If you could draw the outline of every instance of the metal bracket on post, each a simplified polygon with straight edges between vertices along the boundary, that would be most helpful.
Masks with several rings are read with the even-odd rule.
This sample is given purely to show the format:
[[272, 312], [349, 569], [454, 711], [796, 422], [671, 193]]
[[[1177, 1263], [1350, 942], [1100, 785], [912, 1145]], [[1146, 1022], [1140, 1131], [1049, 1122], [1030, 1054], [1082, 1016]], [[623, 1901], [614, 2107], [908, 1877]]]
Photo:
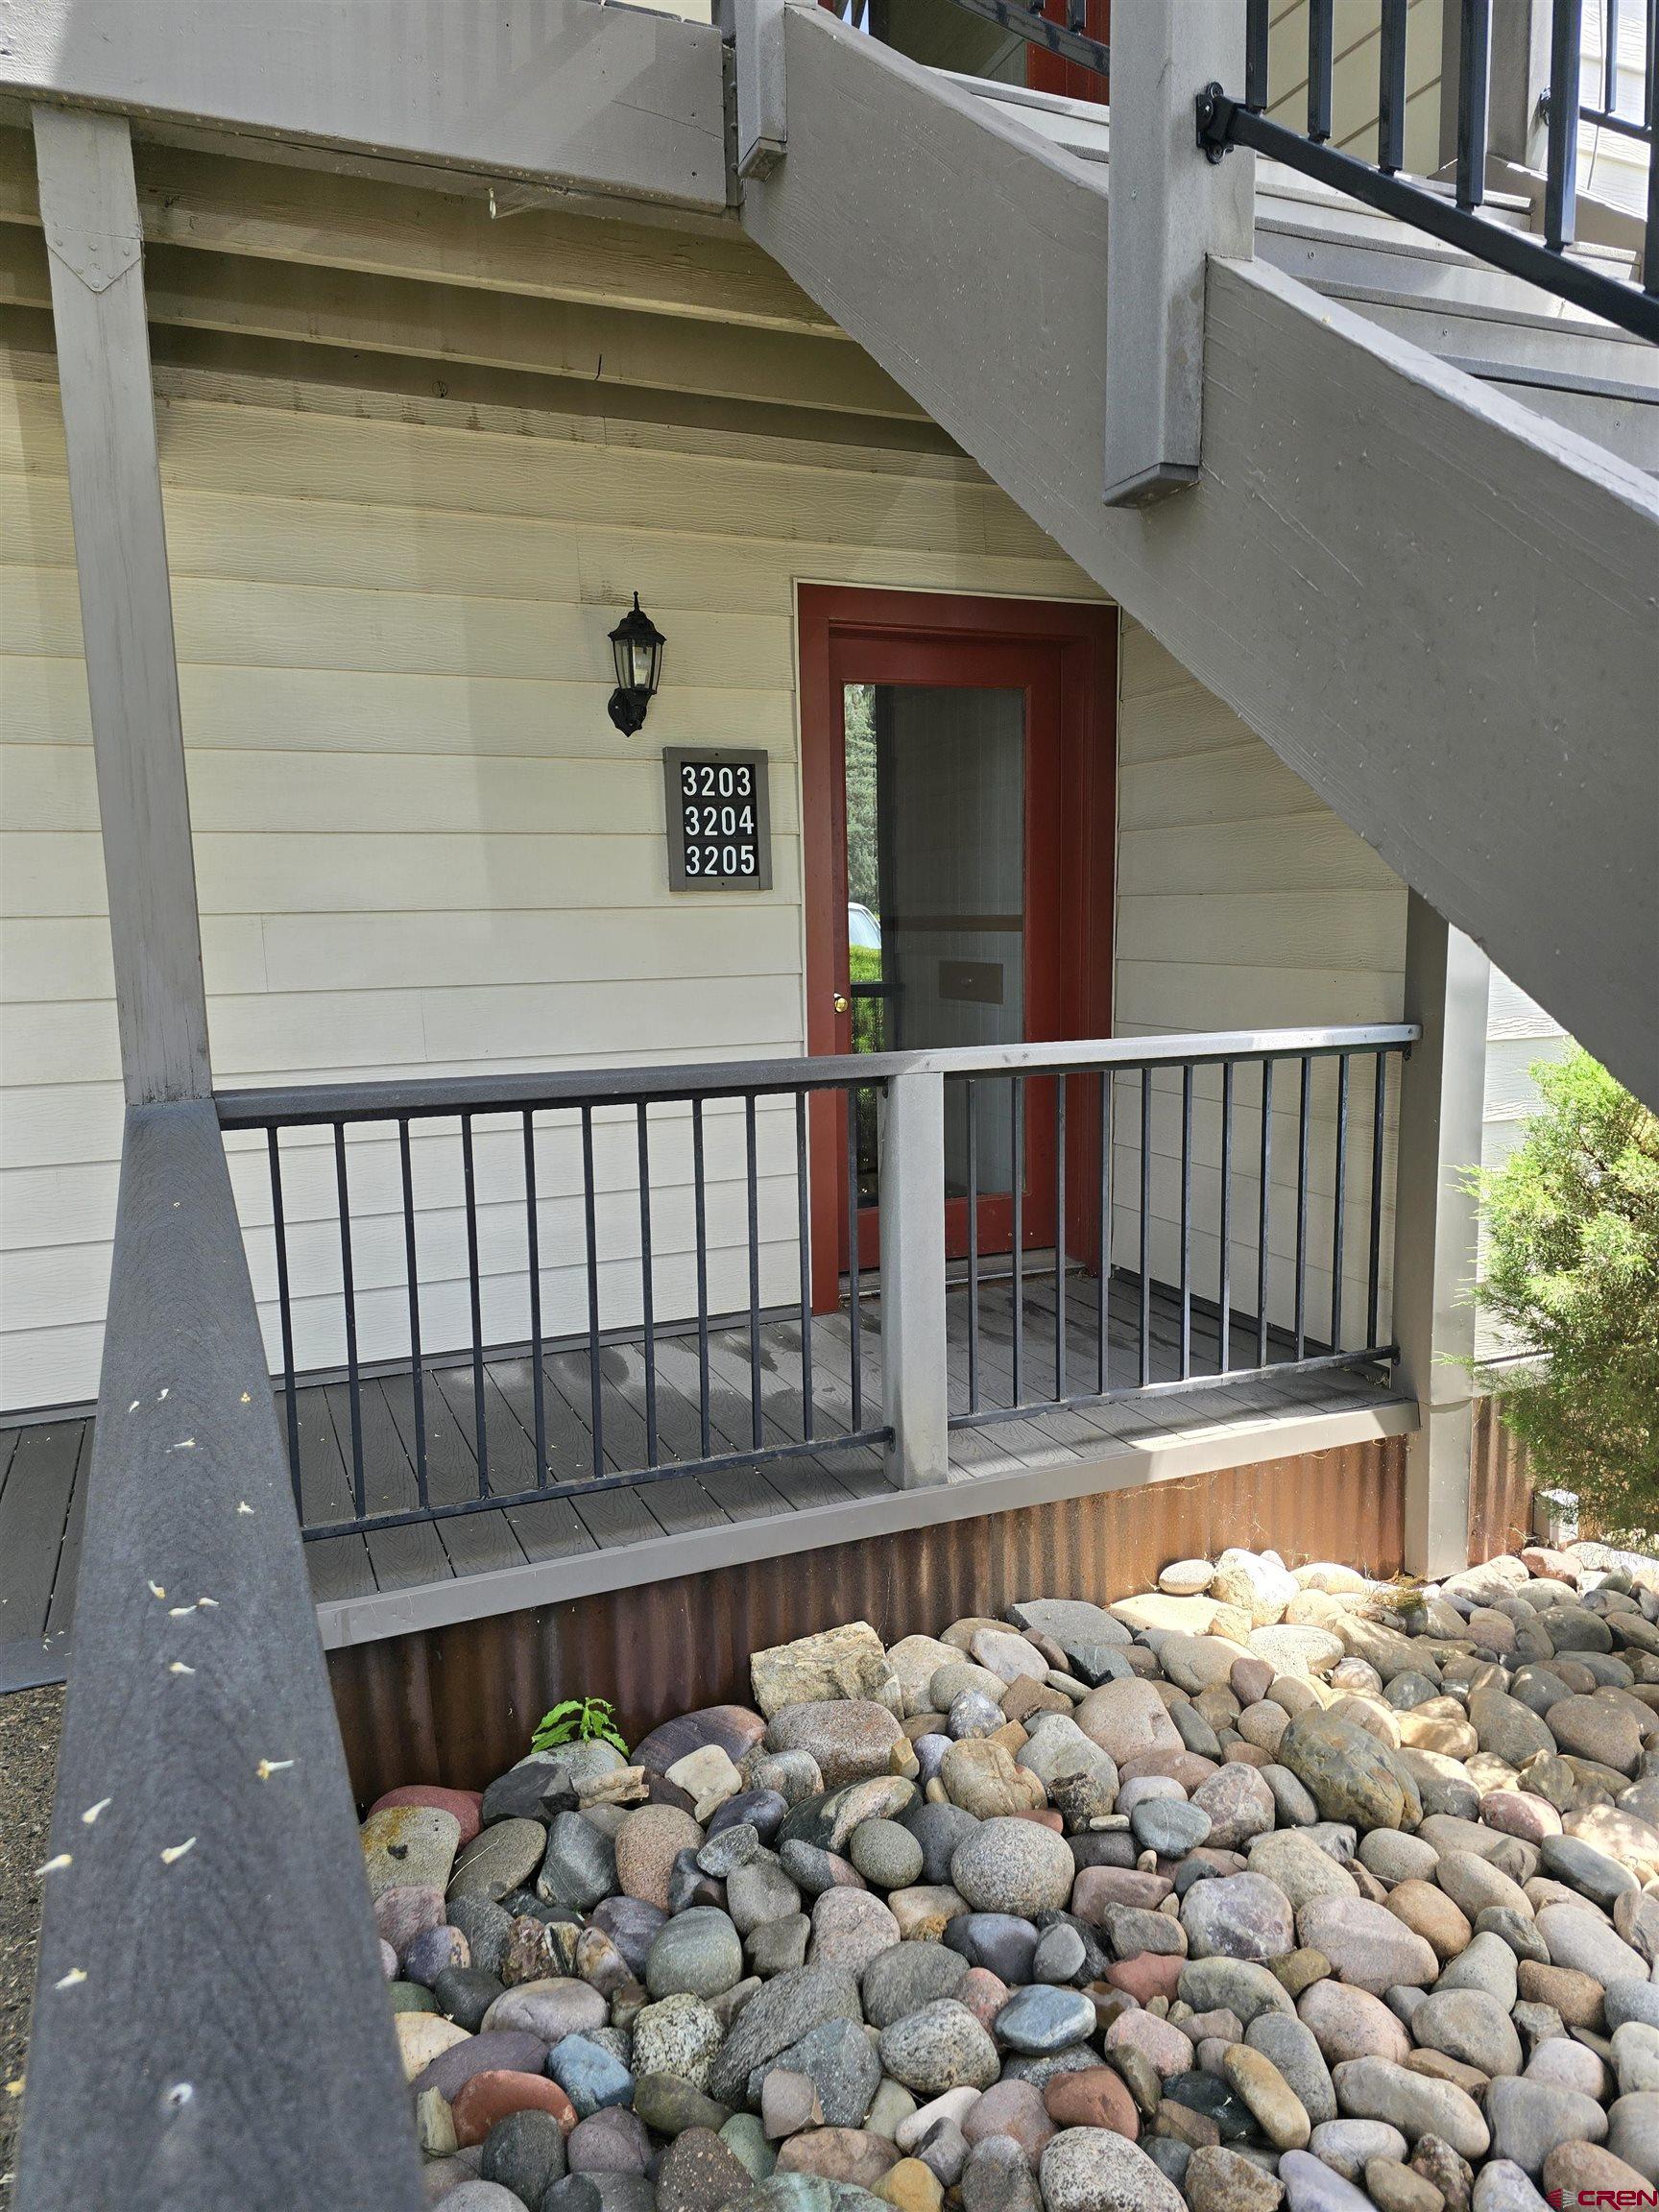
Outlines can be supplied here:
[[784, 10], [790, 0], [733, 0], [736, 113], [736, 165], [740, 179], [763, 179], [777, 167], [786, 149], [786, 104], [783, 42]]
[[938, 1072], [902, 1072], [890, 1080], [885, 1097], [880, 1141], [879, 1211], [884, 1417], [892, 1431], [888, 1472], [904, 1488], [946, 1480], [949, 1463], [944, 1193], [944, 1078]]
[[1114, 26], [1107, 231], [1108, 274], [1104, 499], [1111, 506], [1142, 505], [1196, 481], [1199, 468], [1206, 266], [1211, 255], [1249, 259], [1253, 250], [1254, 156], [1223, 161], [1194, 132], [1194, 103], [1244, 75], [1243, 11], [1232, 0], [1139, 0]]

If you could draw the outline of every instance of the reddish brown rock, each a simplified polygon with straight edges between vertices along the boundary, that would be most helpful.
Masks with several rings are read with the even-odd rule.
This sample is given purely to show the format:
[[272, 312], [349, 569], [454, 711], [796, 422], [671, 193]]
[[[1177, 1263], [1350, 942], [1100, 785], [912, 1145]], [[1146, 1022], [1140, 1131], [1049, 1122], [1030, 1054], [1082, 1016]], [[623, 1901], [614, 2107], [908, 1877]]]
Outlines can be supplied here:
[[472, 2076], [458, 2091], [451, 2107], [458, 2147], [463, 2148], [483, 2143], [495, 2124], [517, 2111], [542, 2110], [555, 2118], [567, 2138], [576, 2124], [576, 2112], [567, 2095], [554, 2082], [540, 2076], [505, 2071], [486, 2071]]
[[668, 1883], [675, 1858], [682, 1849], [697, 1849], [703, 1841], [703, 1831], [689, 1815], [668, 1805], [650, 1804], [629, 1814], [617, 1833], [615, 1846], [618, 1884], [623, 1892], [666, 1911], [669, 1908]]
[[402, 1785], [382, 1795], [370, 1809], [370, 1816], [385, 1809], [402, 1806], [422, 1806], [450, 1813], [458, 1821], [460, 1829], [458, 1849], [476, 1838], [481, 1826], [480, 1812], [482, 1797], [480, 1792], [448, 1789], [436, 1785]]
[[1113, 1964], [1104, 1978], [1112, 1986], [1125, 1991], [1143, 2006], [1159, 1996], [1173, 2000], [1177, 1993], [1181, 1972], [1187, 1962], [1184, 1956], [1142, 1953]]
[[1120, 2075], [1109, 2065], [1054, 2076], [1043, 2092], [1046, 2110], [1057, 2128], [1084, 2127], [1108, 2129], [1134, 2142], [1140, 2138], [1140, 2121], [1132, 2096]]
[[988, 1968], [974, 1967], [965, 1975], [952, 1992], [955, 2000], [964, 2006], [988, 2030], [1011, 1994], [1009, 1986]]
[[1173, 1882], [1162, 1875], [1134, 1869], [1101, 1865], [1080, 1869], [1073, 1887], [1071, 1910], [1080, 1917], [1098, 1923], [1108, 1906], [1120, 1905], [1153, 1909], [1173, 1891]]

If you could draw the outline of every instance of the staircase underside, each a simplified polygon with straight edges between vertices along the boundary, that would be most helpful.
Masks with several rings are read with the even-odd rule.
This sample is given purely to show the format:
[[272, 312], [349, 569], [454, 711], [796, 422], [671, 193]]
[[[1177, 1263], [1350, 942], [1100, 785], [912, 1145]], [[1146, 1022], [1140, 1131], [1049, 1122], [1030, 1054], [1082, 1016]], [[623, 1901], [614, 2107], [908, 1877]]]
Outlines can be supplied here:
[[[784, 10], [788, 155], [769, 179], [745, 186], [744, 228], [1100, 584], [1241, 717], [1413, 886], [1641, 1094], [1659, 1101], [1659, 487], [1634, 463], [1551, 417], [1577, 407], [1604, 429], [1632, 417], [1638, 455], [1647, 435], [1653, 351], [1551, 314], [1552, 303], [1431, 247], [1419, 255], [1325, 200], [1263, 231], [1255, 262], [1212, 262], [1207, 301], [1202, 479], [1192, 490], [1139, 512], [1102, 504], [1106, 304], [1106, 165], [1075, 122], [970, 91], [849, 32], [824, 10]], [[1309, 268], [1324, 292], [1274, 266], [1268, 255]], [[1429, 349], [1435, 331], [1461, 367]]]

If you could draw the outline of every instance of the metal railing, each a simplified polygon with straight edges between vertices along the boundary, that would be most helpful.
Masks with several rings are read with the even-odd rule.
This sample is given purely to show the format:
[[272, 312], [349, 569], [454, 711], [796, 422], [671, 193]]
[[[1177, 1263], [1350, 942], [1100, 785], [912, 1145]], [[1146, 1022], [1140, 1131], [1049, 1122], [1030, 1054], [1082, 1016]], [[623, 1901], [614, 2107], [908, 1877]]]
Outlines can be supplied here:
[[[968, 1404], [950, 1417], [953, 1428], [1209, 1383], [1395, 1361], [1399, 1347], [1381, 1331], [1389, 1062], [1404, 1057], [1415, 1031], [1330, 1031], [1279, 1049], [1237, 1049], [1229, 1039], [1208, 1052], [1148, 1050], [1130, 1067], [1029, 1066], [1006, 1076], [962, 1075], [969, 1238], [963, 1335]], [[1032, 1196], [1011, 1172], [1010, 1324], [999, 1395], [986, 1396], [978, 1226], [980, 1094], [987, 1082], [1008, 1088], [1012, 1156], [1022, 1158], [1028, 1140], [1032, 1088], [1047, 1119], [1053, 1175], [1046, 1213], [1057, 1230], [1040, 1283], [1045, 1387], [1035, 1387], [1027, 1355], [1029, 1266], [1022, 1229]], [[1316, 1254], [1311, 1169], [1315, 1127], [1330, 1139], [1329, 1222]], [[1077, 1234], [1094, 1261], [1093, 1305], [1068, 1310], [1075, 1257], [1069, 1243]], [[1281, 1068], [1294, 1084], [1294, 1127], [1275, 1143], [1275, 1074]], [[1356, 1180], [1362, 1182], [1362, 1282], [1348, 1281]], [[1173, 1307], [1174, 1342], [1154, 1343], [1155, 1287]], [[1152, 1182], [1160, 1158], [1172, 1166], [1172, 1210], [1161, 1218]], [[1286, 1211], [1294, 1227], [1286, 1265], [1274, 1265], [1273, 1227]], [[1069, 1182], [1085, 1160], [1090, 1171], [1086, 1209], [1069, 1205]], [[1201, 1271], [1194, 1250], [1197, 1236], [1215, 1243], [1214, 1265]], [[1364, 1150], [1350, 1142], [1357, 1095], [1364, 1117]], [[1316, 1068], [1334, 1066], [1328, 1099], [1316, 1102]], [[1134, 1264], [1116, 1263], [1120, 1212]], [[1309, 1286], [1313, 1270], [1329, 1277], [1316, 1313]], [[1237, 1307], [1236, 1266], [1244, 1261], [1248, 1305]], [[1287, 1143], [1292, 1167], [1276, 1191], [1275, 1169]], [[1126, 1172], [1134, 1177], [1130, 1201], [1115, 1202]], [[1084, 1145], [1074, 1142], [1079, 1110], [1087, 1116]], [[1172, 1266], [1158, 1266], [1158, 1242], [1166, 1242]], [[1345, 1326], [1358, 1310], [1364, 1322], [1356, 1334]]]
[[[224, 1094], [216, 1101], [266, 1302], [296, 1505], [308, 1539], [365, 1532], [674, 1478], [883, 1449], [899, 1480], [933, 1479], [945, 1469], [947, 1428], [1167, 1387], [1394, 1358], [1381, 1327], [1387, 1064], [1417, 1033], [1400, 1024]], [[1012, 1284], [1012, 1388], [990, 1387], [985, 1285], [993, 1265]], [[309, 1382], [335, 1383], [336, 1481], [308, 1473], [303, 1401]], [[1012, 1099], [1003, 1198], [991, 1203], [980, 1139], [992, 1093]], [[1248, 1128], [1254, 1196], [1250, 1315], [1238, 1318], [1232, 1294]], [[879, 1224], [879, 1377], [864, 1372], [873, 1271], [859, 1252], [873, 1180]], [[1361, 1095], [1371, 1137], [1362, 1156], [1369, 1209], [1356, 1233], [1350, 1104]], [[1075, 1346], [1071, 1276], [1085, 1266], [1096, 1285], [1093, 1352]], [[1274, 1069], [1296, 1069], [1296, 1125], [1275, 1135]], [[1052, 1392], [1028, 1387], [1027, 1339], [1053, 1334]], [[1311, 1222], [1334, 1191], [1319, 1321], [1309, 1304], [1322, 1272]], [[813, 1313], [828, 1286], [845, 1301], [848, 1346]], [[1151, 1193], [1175, 1161], [1169, 1252]], [[948, 1218], [966, 1236], [966, 1280], [949, 1285]], [[1153, 1307], [1179, 1316], [1173, 1354], [1154, 1353]], [[1363, 1237], [1365, 1289], [1345, 1281], [1343, 1253]], [[470, 1443], [467, 1464], [434, 1447], [434, 1424]], [[950, 1409], [948, 1373], [965, 1350], [966, 1400]], [[1334, 1162], [1328, 1189], [1310, 1182], [1315, 1142]], [[1334, 1063], [1330, 1107], [1314, 1098], [1315, 1068]], [[1274, 1258], [1275, 1223], [1294, 1219], [1294, 1250]], [[1216, 1240], [1218, 1262], [1201, 1281], [1194, 1241]], [[397, 1395], [392, 1434], [369, 1397]], [[823, 1238], [835, 1238], [844, 1273], [823, 1263]], [[1159, 1151], [1169, 1109], [1179, 1146]], [[1115, 1347], [1126, 1312], [1140, 1333]]]
[[[1601, 41], [1599, 100], [1583, 99], [1577, 67], [1574, 67], [1571, 84], [1561, 79], [1566, 97], [1579, 90], [1578, 119], [1653, 147], [1655, 139], [1655, 87], [1659, 78], [1659, 0], [1638, 0], [1631, 15], [1640, 15], [1642, 24], [1638, 90], [1633, 111], [1622, 102], [1620, 82], [1622, 72], [1621, 25], [1626, 19], [1621, 0], [1599, 0]], [[1547, 115], [1553, 101], [1553, 70], [1551, 91], [1544, 95]]]
[[[883, 1061], [847, 1058], [227, 1094], [217, 1099], [222, 1129], [263, 1134], [285, 1427], [296, 1503], [308, 1538], [376, 1529], [783, 1458], [886, 1446], [890, 1431], [867, 1423], [858, 1334], [862, 1286], [856, 1223], [859, 1094], [881, 1088]], [[290, 1186], [303, 1159], [305, 1130], [325, 1136], [339, 1271], [322, 1294], [337, 1307], [349, 1415], [344, 1447], [352, 1511], [323, 1520], [306, 1512], [300, 1400], [302, 1382]], [[844, 1419], [820, 1405], [815, 1388], [810, 1276], [809, 1101], [818, 1096], [834, 1116], [846, 1162], [853, 1348]], [[376, 1358], [363, 1330], [359, 1246], [386, 1218], [372, 1196], [355, 1193], [350, 1131], [396, 1146], [394, 1208], [402, 1276], [393, 1287], [403, 1323], [397, 1354]], [[775, 1215], [780, 1183], [786, 1187], [784, 1238], [793, 1245], [790, 1312], [799, 1326], [799, 1434], [777, 1435], [766, 1407], [763, 1330], [781, 1305], [763, 1296], [762, 1190]], [[458, 1496], [436, 1485], [429, 1441], [430, 1363], [459, 1350], [469, 1367], [475, 1489]], [[371, 1503], [363, 1396], [366, 1381], [393, 1372], [408, 1378], [411, 1498], [402, 1505]], [[523, 1411], [537, 1479], [499, 1481], [492, 1470], [492, 1360], [526, 1354], [530, 1384]], [[691, 1196], [691, 1265], [690, 1315], [661, 1315], [661, 1177], [671, 1146]], [[416, 1157], [420, 1139], [459, 1162], [459, 1237], [450, 1223], [448, 1259], [464, 1267], [466, 1337], [430, 1326], [436, 1268], [421, 1245], [444, 1240], [441, 1160]], [[675, 1372], [695, 1399], [695, 1435], [668, 1432], [661, 1374], [665, 1337], [694, 1334], [693, 1373]], [[629, 1234], [601, 1234], [600, 1142], [615, 1156], [619, 1136], [633, 1156], [632, 1190], [619, 1192]], [[729, 1326], [746, 1337], [747, 1399], [741, 1436], [731, 1434], [733, 1388], [716, 1376], [712, 1337]], [[621, 1419], [607, 1386], [606, 1355], [618, 1344], [639, 1345], [642, 1425]], [[738, 1173], [718, 1183], [736, 1202], [711, 1225], [709, 1153], [716, 1104], [722, 1141], [737, 1138]], [[582, 1475], [557, 1479], [549, 1449], [554, 1415], [572, 1412], [585, 1424]], [[545, 1284], [550, 1270], [579, 1277], [583, 1324], [574, 1332], [548, 1325]], [[578, 1198], [580, 1260], [547, 1249], [543, 1209]], [[485, 1327], [485, 1277], [505, 1275], [526, 1329]], [[762, 1103], [783, 1110], [789, 1162], [762, 1164]], [[561, 1134], [575, 1141], [577, 1181], [550, 1182], [541, 1161]], [[546, 1363], [565, 1352], [579, 1355], [571, 1402], [554, 1403]], [[519, 1248], [487, 1266], [481, 1237], [487, 1212], [493, 1244], [511, 1238], [502, 1214], [519, 1222]], [[711, 1290], [711, 1254], [720, 1251], [739, 1297]], [[739, 1266], [722, 1238], [736, 1215]], [[360, 1181], [377, 1165], [359, 1159]]]
[[[1197, 98], [1198, 143], [1213, 161], [1238, 146], [1249, 147], [1643, 337], [1659, 342], [1659, 258], [1647, 253], [1645, 289], [1570, 253], [1576, 232], [1577, 145], [1583, 0], [1552, 0], [1551, 33], [1551, 68], [1542, 240], [1479, 213], [1486, 195], [1489, 91], [1492, 59], [1492, 0], [1460, 0], [1455, 187], [1451, 197], [1425, 180], [1404, 176], [1407, 0], [1379, 0], [1379, 143], [1375, 162], [1330, 145], [1334, 66], [1334, 0], [1310, 0], [1306, 132], [1268, 116], [1270, 0], [1248, 0], [1244, 87], [1240, 97], [1213, 83]], [[1646, 99], [1649, 158], [1647, 218], [1650, 236], [1659, 221], [1659, 165], [1651, 152], [1651, 90]], [[1648, 5], [1649, 57], [1654, 14]]]

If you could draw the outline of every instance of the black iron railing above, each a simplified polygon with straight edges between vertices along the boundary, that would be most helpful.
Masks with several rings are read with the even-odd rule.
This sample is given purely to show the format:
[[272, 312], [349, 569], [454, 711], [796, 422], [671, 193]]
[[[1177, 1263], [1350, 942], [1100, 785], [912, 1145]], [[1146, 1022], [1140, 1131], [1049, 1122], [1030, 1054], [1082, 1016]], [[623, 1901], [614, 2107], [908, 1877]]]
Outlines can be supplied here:
[[[1552, 0], [1544, 235], [1541, 239], [1479, 213], [1485, 199], [1493, 21], [1492, 0], [1461, 0], [1455, 176], [1453, 193], [1404, 174], [1407, 0], [1380, 0], [1379, 143], [1374, 162], [1332, 146], [1334, 0], [1310, 0], [1306, 131], [1268, 115], [1270, 0], [1248, 0], [1245, 79], [1241, 94], [1214, 83], [1197, 97], [1198, 142], [1213, 161], [1238, 146], [1248, 147], [1647, 339], [1659, 343], [1659, 261], [1647, 254], [1646, 289], [1571, 252], [1575, 239], [1583, 0]], [[1648, 0], [1645, 122], [1632, 134], [1645, 138], [1649, 150], [1647, 222], [1650, 238], [1659, 227], [1659, 165], [1652, 154], [1653, 8]]]

